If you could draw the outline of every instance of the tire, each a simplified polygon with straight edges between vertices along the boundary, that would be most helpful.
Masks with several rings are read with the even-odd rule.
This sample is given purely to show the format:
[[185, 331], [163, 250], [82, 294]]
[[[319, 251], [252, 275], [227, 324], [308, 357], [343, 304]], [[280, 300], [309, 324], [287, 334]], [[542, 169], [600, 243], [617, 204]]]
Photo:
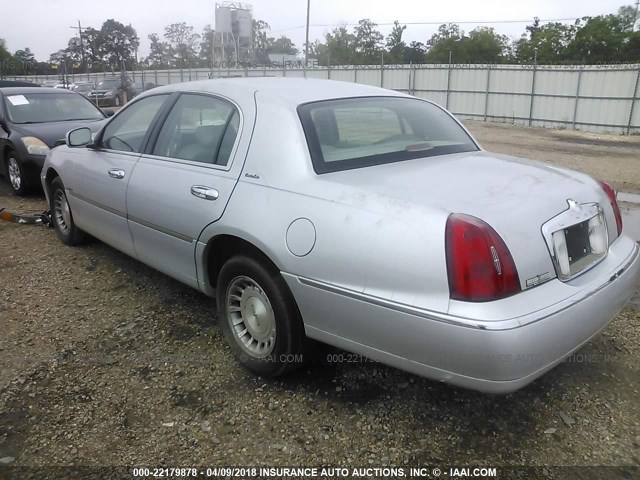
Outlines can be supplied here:
[[7, 180], [8, 180], [13, 192], [18, 196], [22, 196], [26, 195], [28, 191], [28, 187], [25, 176], [24, 170], [20, 162], [16, 153], [12, 151], [10, 151], [7, 156], [6, 165]]
[[80, 245], [88, 240], [88, 235], [76, 226], [73, 217], [70, 207], [68, 203], [64, 185], [59, 176], [52, 181], [50, 195], [50, 207], [52, 223], [58, 237], [65, 244], [71, 246]]
[[117, 94], [114, 98], [114, 105], [115, 107], [119, 107], [121, 104], [120, 96], [118, 95]]
[[305, 362], [305, 347], [306, 341], [303, 322], [293, 296], [280, 273], [262, 261], [246, 255], [239, 255], [231, 258], [223, 266], [218, 277], [216, 297], [218, 313], [223, 332], [234, 354], [242, 366], [259, 375], [267, 377], [277, 377], [302, 366]]

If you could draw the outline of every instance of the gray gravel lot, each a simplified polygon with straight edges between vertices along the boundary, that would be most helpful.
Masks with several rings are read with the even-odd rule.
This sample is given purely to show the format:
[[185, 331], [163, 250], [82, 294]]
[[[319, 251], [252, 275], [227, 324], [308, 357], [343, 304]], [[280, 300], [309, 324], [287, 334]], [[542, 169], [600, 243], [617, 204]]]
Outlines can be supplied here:
[[[523, 390], [507, 396], [489, 396], [436, 383], [372, 362], [327, 362], [336, 351], [319, 347], [316, 360], [304, 370], [277, 381], [261, 379], [237, 367], [216, 323], [214, 301], [97, 241], [76, 249], [63, 246], [50, 229], [0, 223], [0, 459], [11, 465], [39, 466], [56, 465], [317, 465], [348, 466], [581, 465], [637, 466], [640, 462], [640, 416], [639, 399], [640, 311], [627, 307], [603, 334], [569, 360]], [[471, 123], [472, 130], [487, 147], [505, 153], [523, 154], [584, 170], [632, 191], [640, 190], [639, 138], [608, 137], [603, 145], [584, 134]], [[21, 211], [43, 211], [44, 197], [14, 198], [4, 183], [0, 187], [0, 207]], [[556, 141], [566, 146], [555, 150]]]

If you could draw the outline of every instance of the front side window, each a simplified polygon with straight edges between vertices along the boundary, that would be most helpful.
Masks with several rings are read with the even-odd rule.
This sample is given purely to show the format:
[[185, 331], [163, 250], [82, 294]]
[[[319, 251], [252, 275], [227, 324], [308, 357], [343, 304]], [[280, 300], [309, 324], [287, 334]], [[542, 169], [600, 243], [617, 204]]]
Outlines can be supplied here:
[[239, 125], [239, 114], [236, 108], [230, 103], [224, 100], [210, 96], [194, 94], [183, 94], [176, 103], [167, 118], [161, 130], [153, 151], [154, 155], [224, 166], [228, 164], [238, 131]]
[[26, 124], [56, 122], [79, 120], [101, 120], [105, 118], [103, 113], [83, 96], [77, 94], [59, 93], [29, 93], [5, 96], [5, 107], [9, 120], [16, 124]]
[[139, 153], [142, 151], [144, 138], [155, 117], [166, 100], [169, 95], [163, 94], [144, 98], [132, 104], [113, 119], [105, 128], [102, 138], [102, 147], [109, 149], [128, 152], [135, 152]]
[[428, 102], [410, 98], [378, 97], [357, 98], [323, 101], [301, 105], [298, 109], [305, 133], [316, 173], [324, 173], [376, 165], [431, 156], [473, 151], [479, 149], [463, 128], [442, 109]]

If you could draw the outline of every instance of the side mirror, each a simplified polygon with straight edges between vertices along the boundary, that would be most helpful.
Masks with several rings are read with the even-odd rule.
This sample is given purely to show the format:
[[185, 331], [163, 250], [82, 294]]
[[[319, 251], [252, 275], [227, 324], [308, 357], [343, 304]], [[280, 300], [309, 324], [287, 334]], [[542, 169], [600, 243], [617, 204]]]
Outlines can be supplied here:
[[72, 130], [66, 134], [66, 144], [70, 147], [76, 148], [79, 147], [85, 147], [92, 142], [92, 132], [90, 128], [86, 127], [83, 127]]
[[115, 113], [115, 111], [111, 109], [102, 109], [102, 112], [108, 117], [112, 117]]

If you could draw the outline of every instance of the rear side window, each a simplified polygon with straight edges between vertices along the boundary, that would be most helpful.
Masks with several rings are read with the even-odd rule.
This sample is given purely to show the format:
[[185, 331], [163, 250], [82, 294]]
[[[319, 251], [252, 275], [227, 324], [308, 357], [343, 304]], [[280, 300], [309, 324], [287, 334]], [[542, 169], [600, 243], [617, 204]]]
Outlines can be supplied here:
[[224, 100], [209, 96], [194, 94], [182, 94], [164, 123], [153, 151], [154, 155], [224, 166], [228, 164], [238, 131], [239, 125], [239, 114], [233, 104]]
[[479, 149], [463, 128], [442, 109], [428, 102], [409, 98], [379, 97], [365, 97], [317, 102], [301, 105], [298, 109], [308, 143], [316, 173], [325, 173], [444, 154], [474, 151]]

